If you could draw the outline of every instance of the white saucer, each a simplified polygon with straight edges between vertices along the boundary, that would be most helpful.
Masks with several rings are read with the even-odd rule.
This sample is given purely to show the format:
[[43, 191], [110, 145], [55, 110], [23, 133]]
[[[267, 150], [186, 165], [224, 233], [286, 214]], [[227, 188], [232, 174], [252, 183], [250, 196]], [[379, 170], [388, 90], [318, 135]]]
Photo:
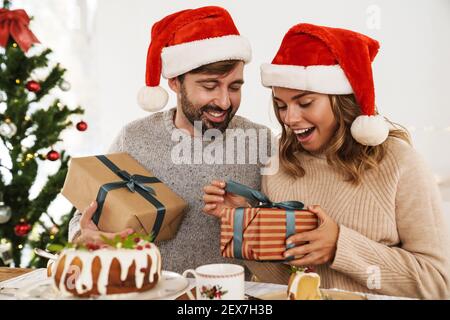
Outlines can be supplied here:
[[[189, 281], [177, 273], [163, 270], [161, 278], [155, 287], [147, 291], [138, 293], [117, 294], [111, 295], [97, 296], [88, 299], [105, 300], [173, 300], [186, 292], [189, 287]], [[76, 297], [63, 295], [53, 287], [53, 279], [49, 278], [31, 287], [20, 290], [15, 293], [15, 297], [19, 299], [60, 300], [71, 299], [82, 299]]]

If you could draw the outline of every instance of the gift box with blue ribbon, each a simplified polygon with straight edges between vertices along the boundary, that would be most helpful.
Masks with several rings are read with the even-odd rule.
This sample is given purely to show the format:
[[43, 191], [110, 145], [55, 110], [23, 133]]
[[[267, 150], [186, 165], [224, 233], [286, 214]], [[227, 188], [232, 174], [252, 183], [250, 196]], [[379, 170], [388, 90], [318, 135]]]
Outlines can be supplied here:
[[297, 201], [272, 202], [263, 193], [233, 181], [227, 181], [226, 186], [226, 192], [230, 192], [244, 197], [256, 204], [252, 207], [232, 208], [223, 209], [221, 221], [221, 253], [223, 257], [264, 261], [280, 261], [285, 260], [283, 253], [290, 247], [286, 245], [286, 239], [294, 234], [315, 229], [318, 225], [318, 220], [316, 215], [304, 209], [304, 203]]
[[65, 182], [61, 193], [81, 212], [94, 200], [97, 200], [98, 207], [93, 217], [93, 221], [101, 231], [110, 232], [118, 232], [128, 228], [133, 228], [136, 233], [154, 234], [155, 240], [168, 240], [175, 236], [187, 205], [183, 199], [169, 188], [127, 153], [117, 153], [113, 154], [75, 158], [71, 158]]

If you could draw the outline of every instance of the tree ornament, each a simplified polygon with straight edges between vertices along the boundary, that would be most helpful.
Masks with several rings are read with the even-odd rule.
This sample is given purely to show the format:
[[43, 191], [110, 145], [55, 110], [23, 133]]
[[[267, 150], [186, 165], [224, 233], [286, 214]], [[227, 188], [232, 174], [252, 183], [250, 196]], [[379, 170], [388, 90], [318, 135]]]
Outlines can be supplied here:
[[78, 131], [86, 131], [88, 127], [87, 123], [85, 121], [81, 121], [77, 123], [76, 126], [76, 127]]
[[27, 82], [26, 87], [29, 91], [33, 92], [37, 92], [41, 90], [41, 85], [37, 82], [33, 80], [31, 80]]
[[62, 80], [59, 84], [60, 89], [64, 91], [69, 91], [71, 89], [71, 85], [68, 81]]
[[60, 154], [56, 151], [54, 150], [52, 150], [48, 152], [46, 158], [51, 161], [55, 161], [59, 159], [60, 158]]
[[10, 220], [11, 216], [11, 209], [8, 205], [7, 207], [3, 201], [3, 195], [4, 194], [0, 193], [0, 224], [2, 224], [6, 223]]
[[56, 235], [59, 231], [59, 229], [55, 224], [50, 230], [50, 234], [52, 235]]
[[3, 262], [5, 265], [9, 265], [13, 262], [12, 251], [12, 246], [10, 241], [9, 243], [6, 239], [2, 239], [2, 240], [0, 243], [0, 258]]
[[12, 45], [17, 44], [20, 47], [22, 51], [27, 52], [32, 45], [40, 42], [29, 28], [30, 19], [28, 15], [25, 10], [21, 9], [14, 10], [10, 10], [6, 7], [1, 9], [0, 22], [1, 29], [0, 36], [0, 46], [5, 47], [8, 42], [9, 37], [10, 38], [14, 39], [15, 43]]
[[35, 154], [29, 153], [27, 153], [26, 156], [25, 160], [28, 161], [30, 161], [34, 159], [35, 158]]
[[7, 119], [2, 123], [0, 125], [0, 135], [9, 139], [13, 137], [16, 133], [17, 132], [17, 128], [14, 123], [11, 122], [11, 120]]
[[19, 224], [18, 224], [14, 227], [14, 231], [17, 236], [23, 237], [25, 236], [31, 231], [32, 227], [30, 224], [23, 219], [22, 218]]

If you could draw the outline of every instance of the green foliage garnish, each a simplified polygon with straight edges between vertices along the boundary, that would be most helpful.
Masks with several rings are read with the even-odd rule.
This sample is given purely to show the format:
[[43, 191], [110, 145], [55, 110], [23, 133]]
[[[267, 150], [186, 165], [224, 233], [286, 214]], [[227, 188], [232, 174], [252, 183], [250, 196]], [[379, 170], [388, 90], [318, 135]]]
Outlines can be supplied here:
[[290, 266], [290, 272], [291, 274], [295, 274], [297, 272], [304, 272], [308, 269], [304, 267]]
[[121, 249], [119, 248], [128, 249], [142, 249], [144, 245], [154, 241], [154, 237], [153, 234], [148, 235], [136, 233], [132, 233], [126, 237], [121, 237], [118, 235], [111, 239], [102, 235], [101, 237], [102, 241], [101, 243], [85, 243], [87, 244], [77, 243], [53, 244], [48, 245], [46, 249], [51, 252], [58, 253], [65, 249], [73, 248], [79, 250], [96, 250], [101, 248], [101, 244], [105, 244], [111, 247]]
[[138, 246], [140, 242], [144, 242], [146, 243], [153, 242], [154, 239], [153, 234], [147, 235], [136, 233], [132, 233], [134, 234], [131, 234], [126, 237], [122, 237], [118, 235], [111, 239], [107, 237], [103, 236], [101, 236], [103, 242], [111, 247], [129, 249], [134, 249]]
[[58, 253], [65, 249], [72, 248], [76, 248], [79, 246], [78, 244], [70, 243], [67, 242], [63, 244], [51, 244], [46, 247], [46, 251], [47, 249], [48, 251]]
[[47, 248], [48, 251], [53, 252], [58, 252], [62, 251], [65, 247], [64, 245], [60, 244], [50, 244]]

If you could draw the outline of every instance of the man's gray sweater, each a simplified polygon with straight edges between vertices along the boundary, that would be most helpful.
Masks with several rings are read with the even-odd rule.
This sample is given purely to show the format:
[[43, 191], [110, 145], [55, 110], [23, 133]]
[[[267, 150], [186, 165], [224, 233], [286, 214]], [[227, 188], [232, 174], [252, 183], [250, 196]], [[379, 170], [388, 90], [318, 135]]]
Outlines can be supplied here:
[[[261, 173], [261, 163], [249, 163], [248, 150], [255, 152], [255, 146], [247, 138], [245, 145], [247, 155], [244, 165], [235, 159], [231, 165], [224, 160], [223, 164], [206, 164], [213, 162], [201, 158], [202, 150], [223, 150], [223, 159], [226, 159], [226, 144], [217, 139], [211, 142], [204, 138], [198, 137], [196, 147], [192, 136], [190, 143], [191, 156], [189, 152], [183, 153], [181, 162], [179, 155], [180, 144], [179, 140], [173, 141], [172, 135], [176, 129], [174, 125], [175, 108], [166, 111], [157, 113], [132, 122], [124, 127], [111, 146], [108, 153], [126, 152], [133, 157], [188, 203], [184, 218], [176, 235], [172, 240], [157, 242], [161, 252], [163, 263], [163, 269], [180, 273], [187, 269], [210, 263], [237, 263], [243, 265], [242, 261], [221, 257], [220, 248], [220, 220], [202, 212], [203, 204], [203, 187], [208, 184], [214, 179], [232, 179], [260, 191]], [[270, 153], [269, 147], [271, 134], [269, 129], [264, 126], [256, 124], [240, 116], [234, 116], [227, 129], [240, 129], [266, 133], [266, 139], [258, 139], [259, 143], [267, 143], [264, 147]], [[79, 230], [79, 221], [81, 213], [77, 212], [71, 220], [69, 230], [69, 242], [74, 236]], [[181, 138], [189, 138], [188, 134], [184, 132]], [[225, 132], [223, 141], [231, 134]], [[234, 157], [238, 145], [235, 140]], [[205, 152], [214, 156], [216, 152]], [[180, 135], [178, 130], [174, 136]]]

